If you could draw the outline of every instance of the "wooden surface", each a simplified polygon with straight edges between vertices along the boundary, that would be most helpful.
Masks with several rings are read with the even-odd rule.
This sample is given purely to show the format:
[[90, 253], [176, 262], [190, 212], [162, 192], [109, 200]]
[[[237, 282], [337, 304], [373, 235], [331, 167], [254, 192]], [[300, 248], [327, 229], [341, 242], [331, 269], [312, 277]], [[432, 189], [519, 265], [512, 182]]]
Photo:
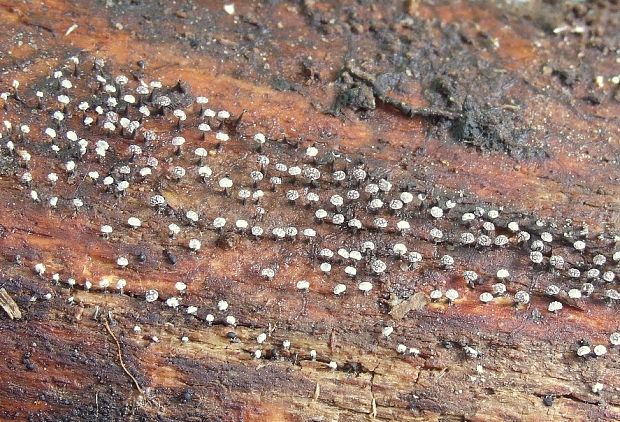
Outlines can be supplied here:
[[[0, 289], [0, 401], [0, 420], [331, 421], [386, 420], [620, 420], [620, 349], [609, 337], [620, 329], [617, 301], [605, 296], [618, 288], [620, 237], [620, 55], [620, 14], [616, 3], [383, 1], [235, 2], [233, 10], [216, 1], [0, 1], [0, 65], [1, 119], [13, 125], [2, 127], [0, 143]], [[133, 138], [117, 126], [109, 133], [93, 108], [97, 105], [137, 121], [138, 106], [126, 106], [122, 96], [155, 79], [164, 85], [142, 99], [150, 111]], [[279, 175], [276, 163], [320, 170], [319, 181], [284, 174], [275, 191], [268, 179]], [[507, 246], [468, 246], [459, 241], [462, 232], [508, 237]], [[506, 293], [483, 305], [479, 294], [492, 291], [499, 269], [509, 270]], [[422, 255], [422, 263], [410, 265], [392, 252], [397, 242]], [[554, 239], [544, 243], [542, 264], [530, 261], [531, 243], [547, 232]], [[52, 116], [63, 94], [71, 98], [63, 122], [56, 126]], [[213, 170], [206, 183], [198, 175], [197, 147], [209, 151], [202, 163]], [[229, 118], [201, 116], [197, 96], [209, 97], [204, 108], [231, 113]], [[262, 238], [234, 227], [238, 218], [265, 229]], [[389, 203], [406, 191], [415, 197], [399, 211], [390, 211]], [[259, 202], [238, 199], [239, 188], [265, 191]], [[604, 345], [607, 354], [577, 357], [578, 347]], [[258, 155], [269, 157], [263, 180], [254, 184], [249, 173], [260, 170]], [[432, 290], [457, 290], [457, 300], [430, 300]], [[567, 293], [591, 281], [595, 292], [576, 300]], [[364, 188], [384, 178], [392, 187], [371, 196]], [[525, 244], [507, 227], [511, 221], [532, 235]], [[295, 227], [298, 235], [278, 240], [272, 229]], [[478, 206], [486, 213], [467, 225], [461, 217]], [[110, 146], [104, 158], [98, 160], [94, 145], [103, 138]], [[169, 95], [173, 104], [163, 112], [150, 100]], [[149, 176], [139, 175], [151, 156], [160, 161]], [[481, 283], [468, 287], [463, 271], [477, 272]], [[148, 204], [153, 195], [161, 195], [168, 205], [159, 209]], [[514, 299], [517, 291], [529, 292], [530, 302], [519, 306]], [[549, 268], [551, 255], [565, 259], [564, 269]], [[88, 141], [85, 155], [66, 132]], [[351, 178], [356, 167], [369, 173], [361, 184]], [[186, 138], [179, 155], [171, 142], [175, 135]], [[97, 74], [118, 90], [106, 95]], [[359, 262], [336, 251], [363, 251]], [[234, 182], [228, 193], [218, 183], [226, 175]], [[131, 216], [141, 219], [142, 226], [133, 230], [126, 223]], [[260, 152], [253, 137], [260, 132], [267, 138]], [[181, 108], [188, 117], [180, 125], [172, 110]], [[412, 228], [401, 236], [396, 225], [407, 220]], [[328, 220], [319, 224], [314, 212], [325, 208]], [[382, 198], [384, 207], [372, 212], [369, 201]], [[173, 239], [167, 234], [170, 222], [182, 229]], [[203, 138], [197, 126], [202, 122], [214, 129]], [[329, 202], [335, 193], [345, 198], [341, 208]], [[177, 165], [188, 173], [178, 181], [172, 174]], [[202, 241], [197, 253], [188, 248], [191, 238]], [[338, 184], [331, 175], [341, 169], [347, 178]], [[381, 275], [373, 271], [378, 259], [387, 265]], [[344, 274], [347, 264], [358, 270], [355, 279]], [[155, 288], [158, 299], [147, 303], [144, 295]], [[346, 220], [341, 227], [330, 220], [340, 212]], [[358, 201], [345, 197], [351, 189], [360, 189]], [[114, 82], [118, 74], [129, 77], [126, 87]], [[352, 218], [360, 219], [361, 229], [346, 228]], [[307, 191], [320, 195], [317, 204], [306, 200]], [[225, 143], [215, 139], [218, 130], [231, 136]], [[285, 197], [290, 189], [302, 195], [294, 202]], [[564, 306], [557, 313], [547, 310], [555, 300]], [[223, 230], [213, 226], [218, 216], [227, 220]], [[100, 233], [102, 224], [114, 227], [109, 237]], [[348, 288], [342, 295], [332, 293], [339, 282]], [[111, 189], [101, 183], [106, 175], [115, 178]], [[301, 232], [308, 227], [318, 233], [310, 240]], [[373, 285], [367, 294], [357, 288], [364, 281]], [[442, 265], [442, 255], [454, 257], [454, 265]], [[388, 227], [377, 229], [375, 218], [385, 218]], [[433, 227], [444, 232], [441, 241], [431, 236]], [[579, 278], [568, 277], [569, 267], [581, 270]], [[85, 113], [76, 107], [83, 100], [92, 105]], [[116, 189], [121, 180], [130, 182], [123, 194]], [[186, 211], [196, 211], [198, 222], [188, 221]], [[55, 140], [44, 134], [47, 127], [56, 128]], [[546, 293], [551, 284], [561, 289], [553, 297]], [[129, 259], [125, 269], [116, 264], [119, 256]], [[366, 241], [374, 241], [375, 250], [361, 250]], [[85, 115], [97, 120], [88, 128], [83, 124]], [[585, 241], [584, 251], [575, 250], [574, 241]], [[131, 154], [130, 145], [140, 145], [141, 155]], [[309, 289], [297, 289], [299, 280], [309, 281]], [[58, 85], [65, 78], [73, 82], [70, 89]], [[145, 140], [145, 131], [154, 131], [157, 139]], [[494, 231], [482, 228], [484, 221], [493, 221]], [[71, 159], [77, 164], [73, 173], [65, 169]], [[48, 205], [52, 196], [59, 197], [56, 209]], [[47, 178], [51, 171], [59, 176], [53, 185]], [[274, 277], [264, 277], [263, 269], [274, 269]], [[34, 92], [44, 93], [40, 107]], [[305, 152], [316, 146], [315, 159]], [[325, 247], [335, 256], [321, 256]]]

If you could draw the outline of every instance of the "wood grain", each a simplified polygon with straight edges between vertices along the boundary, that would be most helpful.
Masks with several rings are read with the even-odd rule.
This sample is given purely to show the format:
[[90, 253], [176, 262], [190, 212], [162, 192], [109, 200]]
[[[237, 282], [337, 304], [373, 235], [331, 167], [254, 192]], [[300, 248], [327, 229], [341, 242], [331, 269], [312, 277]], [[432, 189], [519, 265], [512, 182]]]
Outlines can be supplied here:
[[[617, 301], [604, 298], [606, 290], [618, 288], [619, 267], [613, 256], [620, 244], [620, 97], [618, 93], [620, 16], [616, 2], [597, 4], [543, 2], [305, 1], [236, 2], [233, 16], [224, 11], [224, 1], [0, 1], [0, 91], [11, 94], [0, 102], [2, 120], [12, 121], [13, 131], [3, 128], [0, 151], [0, 281], [4, 312], [0, 316], [0, 420], [328, 421], [389, 420], [620, 420], [619, 348], [610, 343], [610, 335], [620, 329]], [[132, 90], [141, 81], [157, 80], [188, 117], [180, 128], [170, 109], [161, 117], [153, 104], [141, 127], [158, 133], [156, 141], [103, 131], [103, 116], [88, 130], [77, 107], [78, 98], [104, 104], [94, 75], [128, 75]], [[328, 198], [359, 186], [349, 176], [360, 165], [374, 182], [384, 177], [394, 185], [379, 212], [369, 212], [367, 194], [342, 212], [363, 222], [363, 230], [351, 230], [315, 220], [316, 205], [305, 205], [304, 189], [317, 192], [330, 215], [337, 212]], [[503, 234], [511, 239], [506, 247], [469, 247], [458, 241], [461, 231], [483, 233], [481, 216], [469, 227], [460, 218], [477, 207], [499, 210], [492, 236]], [[73, 83], [66, 121], [58, 126], [60, 153], [54, 154], [44, 133], [62, 91], [50, 75], [59, 68]], [[321, 248], [354, 250], [370, 239], [377, 247], [358, 264], [355, 280], [343, 275], [347, 259], [334, 256], [330, 274], [319, 270]], [[258, 186], [265, 194], [258, 204], [236, 198], [240, 186], [255, 190], [248, 174], [258, 169], [255, 133], [267, 136], [261, 152], [272, 160]], [[322, 179], [316, 184], [286, 176], [273, 192], [269, 183], [276, 162], [321, 168]], [[554, 239], [544, 246], [544, 265], [532, 265], [529, 247], [506, 228], [515, 221], [535, 239], [548, 230]], [[132, 168], [129, 191], [120, 195], [87, 178], [88, 170], [119, 179], [123, 164]], [[207, 95], [210, 109], [230, 111], [230, 119], [207, 118], [214, 130], [204, 140], [196, 126], [203, 120], [193, 99]], [[566, 292], [581, 287], [592, 267], [616, 274], [610, 283], [597, 276], [592, 296], [573, 299]], [[496, 282], [499, 268], [508, 269], [507, 293], [484, 305], [478, 297]], [[404, 190], [427, 197], [399, 213], [387, 210], [389, 199]], [[213, 174], [206, 184], [196, 174], [195, 147], [205, 147]], [[578, 280], [549, 268], [549, 256], [559, 255], [583, 272]], [[390, 251], [398, 241], [425, 258], [411, 269]], [[266, 229], [262, 240], [233, 228], [240, 217]], [[605, 356], [576, 356], [579, 345], [606, 345]], [[430, 300], [430, 291], [454, 289], [460, 294], [455, 302]], [[72, 129], [89, 142], [85, 156], [64, 135]], [[296, 239], [274, 240], [273, 227], [297, 227]], [[465, 270], [475, 270], [485, 283], [469, 288], [462, 277]], [[111, 146], [106, 158], [97, 160], [93, 145], [104, 137]], [[149, 156], [160, 160], [151, 177], [137, 175]], [[232, 139], [219, 147], [213, 134], [219, 122]], [[382, 276], [373, 275], [372, 260], [382, 258], [389, 267]], [[229, 197], [216, 182], [227, 174], [235, 181]], [[155, 194], [163, 195], [168, 205], [158, 212], [148, 201]], [[520, 290], [529, 292], [530, 303], [516, 306], [513, 295]], [[347, 170], [348, 179], [340, 185], [329, 178], [332, 171]], [[401, 219], [411, 222], [411, 230], [401, 237], [395, 225]], [[185, 136], [181, 156], [170, 143], [172, 136]], [[169, 172], [179, 164], [189, 171], [179, 182]], [[200, 238], [202, 246], [196, 254], [187, 248], [189, 239]], [[433, 205], [443, 207], [444, 217], [435, 220], [428, 212]], [[373, 289], [365, 295], [356, 288], [361, 281], [372, 281]], [[134, 231], [126, 223], [129, 216], [139, 217], [143, 225]], [[71, 158], [77, 161], [76, 174], [67, 174], [64, 163]], [[447, 268], [438, 262], [443, 254], [454, 256], [455, 264]], [[303, 194], [294, 204], [285, 199], [289, 188]], [[174, 239], [167, 235], [171, 221], [183, 229]], [[318, 234], [307, 242], [300, 230], [311, 226]], [[195, 209], [201, 220], [191, 225], [184, 216]], [[428, 232], [439, 227], [446, 237], [436, 242]], [[304, 154], [310, 145], [320, 150], [316, 161]], [[228, 219], [223, 231], [212, 227], [216, 217]], [[387, 229], [373, 227], [376, 216], [387, 219]], [[336, 283], [347, 284], [346, 295], [333, 294]], [[260, 276], [263, 268], [277, 269], [272, 280]], [[554, 299], [564, 306], [557, 314], [547, 310]], [[156, 288], [159, 300], [146, 302], [145, 293]], [[133, 158], [127, 148], [139, 144], [143, 154]], [[39, 109], [34, 91], [45, 91], [44, 104]], [[104, 223], [115, 227], [107, 238], [99, 232]], [[545, 292], [551, 284], [563, 291], [553, 298]], [[60, 198], [56, 210], [46, 205], [52, 194]], [[308, 292], [295, 288], [298, 280], [310, 281]], [[78, 196], [85, 203], [77, 212], [70, 202]], [[577, 239], [587, 242], [583, 253], [572, 247]], [[32, 155], [28, 165], [18, 155], [23, 148]], [[47, 178], [54, 171], [61, 179], [52, 187]], [[116, 265], [120, 255], [130, 260], [126, 269]], [[592, 263], [599, 253], [608, 259], [598, 267]], [[181, 298], [179, 308], [165, 304], [172, 297]], [[95, 58], [106, 60], [103, 70], [94, 69]], [[19, 135], [18, 127], [29, 124], [30, 134]], [[120, 277], [128, 282], [121, 292], [115, 286]], [[181, 294], [174, 285], [180, 280], [188, 286]], [[220, 300], [228, 301], [228, 310], [218, 310]], [[38, 191], [40, 202], [32, 201], [31, 189]], [[76, 75], [70, 56], [79, 57]], [[17, 98], [10, 83], [20, 81]], [[17, 146], [13, 153], [5, 145], [9, 139]], [[24, 171], [32, 175], [32, 183], [23, 182]]]

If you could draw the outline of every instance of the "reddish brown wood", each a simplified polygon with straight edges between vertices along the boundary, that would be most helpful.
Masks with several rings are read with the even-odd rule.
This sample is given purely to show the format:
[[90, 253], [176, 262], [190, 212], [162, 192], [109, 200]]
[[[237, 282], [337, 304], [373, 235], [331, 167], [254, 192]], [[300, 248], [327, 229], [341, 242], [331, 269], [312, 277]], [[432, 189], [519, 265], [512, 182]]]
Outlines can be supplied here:
[[[417, 219], [407, 244], [426, 258], [417, 271], [391, 271], [365, 296], [352, 283], [343, 298], [332, 295], [335, 279], [322, 277], [307, 243], [264, 241], [233, 233], [223, 236], [205, 227], [199, 254], [187, 251], [188, 233], [170, 241], [165, 235], [168, 222], [144, 203], [158, 191], [177, 212], [198, 208], [208, 225], [215, 216], [230, 215], [229, 226], [245, 208], [189, 177], [178, 183], [167, 177], [136, 185], [121, 201], [86, 180], [58, 183], [56, 193], [67, 201], [78, 193], [89, 202], [75, 215], [68, 205], [54, 211], [29, 199], [29, 188], [18, 181], [24, 169], [8, 158], [3, 131], [0, 172], [0, 284], [21, 309], [21, 320], [0, 314], [0, 420], [224, 420], [267, 421], [448, 420], [620, 420], [619, 348], [609, 344], [609, 335], [620, 328], [617, 304], [610, 306], [598, 297], [576, 301], [562, 295], [563, 311], [549, 314], [545, 286], [559, 282], [566, 291], [571, 282], [529, 265], [528, 252], [518, 246], [484, 252], [455, 244], [447, 249], [458, 259], [452, 274], [438, 267], [430, 257], [446, 252], [426, 235], [434, 224], [449, 234], [461, 229], [458, 214], [433, 222], [427, 214]], [[226, 14], [221, 1], [154, 2], [44, 0], [39, 2], [0, 1], [0, 91], [10, 91], [11, 80], [18, 79], [26, 105], [11, 100], [2, 102], [1, 119], [30, 124], [31, 171], [34, 181], [45, 181], [49, 171], [63, 172], [41, 135], [48, 115], [37, 111], [32, 93], [54, 69], [67, 68], [67, 57], [79, 55], [82, 75], [75, 87], [76, 98], [97, 91], [89, 82], [94, 57], [104, 58], [111, 73], [161, 80], [167, 87], [183, 80], [195, 95], [208, 95], [213, 110], [228, 109], [234, 118], [244, 114], [231, 141], [207, 159], [217, 174], [245, 175], [256, 166], [243, 159], [253, 153], [240, 140], [263, 131], [271, 141], [268, 154], [284, 161], [298, 159], [309, 144], [335, 150], [389, 174], [394, 184], [412, 182], [435, 197], [460, 199], [460, 206], [503, 207], [501, 219], [532, 222], [538, 217], [557, 224], [553, 250], [574, 261], [603, 253], [617, 279], [605, 288], [617, 287], [618, 265], [610, 257], [618, 248], [620, 213], [618, 93], [620, 14], [615, 2], [591, 5], [556, 2], [488, 2], [365, 1], [236, 2], [234, 15]], [[474, 267], [489, 280], [500, 266], [513, 274], [508, 296], [485, 306], [478, 300], [483, 288], [467, 289], [460, 274]], [[267, 223], [312, 225], [312, 216], [268, 195], [263, 201]], [[468, 95], [480, 114], [471, 117], [485, 129], [484, 139], [502, 138], [490, 143], [464, 142], [454, 133]], [[574, 228], [588, 224], [588, 249], [581, 256], [561, 236], [568, 218]], [[337, 232], [325, 223], [317, 229], [330, 249], [361, 240], [366, 234]], [[180, 279], [190, 286], [182, 302], [200, 307], [197, 317], [164, 305]], [[126, 149], [133, 141], [117, 136], [118, 154], [100, 165], [91, 157], [87, 163], [102, 173], [128, 159]], [[219, 299], [226, 299], [239, 323], [235, 330], [240, 342], [230, 342], [224, 314], [215, 310]], [[579, 340], [608, 346], [604, 357], [581, 359], [575, 355]], [[430, 302], [429, 291], [455, 287], [461, 295], [454, 305]], [[202, 140], [191, 128], [196, 116], [190, 115], [185, 130], [185, 163]], [[171, 146], [157, 142], [148, 150], [167, 168], [175, 163]], [[95, 284], [104, 277], [129, 280], [123, 295]], [[513, 306], [512, 293], [531, 287], [531, 304], [520, 308]], [[174, 124], [152, 117], [150, 127], [165, 135], [174, 132]], [[258, 267], [280, 264], [273, 282], [260, 279]], [[392, 232], [367, 235], [386, 247], [399, 238]], [[269, 333], [261, 359], [253, 359], [258, 334]], [[419, 354], [403, 356], [395, 352], [398, 342], [419, 349]], [[114, 261], [121, 254], [133, 257], [129, 268], [121, 271]], [[112, 240], [102, 239], [99, 227], [114, 221]], [[123, 225], [130, 215], [144, 221], [139, 231]], [[404, 106], [433, 109], [412, 117], [405, 116]], [[312, 282], [308, 293], [298, 292], [294, 283], [302, 278]], [[161, 300], [146, 304], [145, 291], [156, 288]], [[323, 182], [319, 191], [327, 199], [337, 188]], [[46, 264], [45, 277], [37, 277], [32, 268], [41, 261]], [[66, 126], [83, 130], [76, 112]], [[161, 252], [169, 248], [178, 262], [172, 266]], [[386, 340], [380, 330], [392, 324], [396, 331]], [[465, 345], [482, 352], [478, 358], [467, 357]], [[95, 129], [87, 135], [92, 146], [101, 134]], [[76, 277], [79, 286], [70, 290], [64, 281]], [[209, 311], [217, 315], [212, 326], [204, 321]], [[61, 273], [62, 284], [51, 282], [53, 272]], [[527, 135], [522, 145], [516, 141], [522, 128]], [[143, 265], [135, 262], [140, 251], [147, 257]], [[83, 289], [84, 280], [93, 280], [91, 292]], [[596, 382], [605, 385], [600, 393], [592, 392]], [[282, 340], [290, 340], [291, 350], [281, 348]], [[332, 360], [339, 364], [335, 371], [326, 366]]]

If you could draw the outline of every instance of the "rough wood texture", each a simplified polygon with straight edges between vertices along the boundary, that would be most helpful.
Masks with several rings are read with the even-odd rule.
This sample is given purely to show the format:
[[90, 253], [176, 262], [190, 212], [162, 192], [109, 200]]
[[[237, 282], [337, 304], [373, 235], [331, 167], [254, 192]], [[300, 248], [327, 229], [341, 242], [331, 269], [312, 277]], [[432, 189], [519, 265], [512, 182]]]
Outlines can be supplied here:
[[[317, 1], [235, 2], [234, 11], [215, 1], [0, 1], [0, 85], [3, 127], [0, 148], [0, 279], [4, 312], [0, 314], [0, 420], [220, 420], [224, 421], [491, 420], [620, 420], [620, 342], [617, 292], [620, 213], [620, 42], [620, 13], [615, 2], [591, 4], [557, 2]], [[116, 124], [107, 132], [95, 105], [137, 121], [139, 108], [122, 100], [130, 90], [151, 111], [133, 135]], [[506, 246], [465, 245], [460, 239], [463, 232], [507, 238]], [[500, 268], [508, 270], [507, 291], [483, 305], [479, 294], [492, 291]], [[275, 191], [270, 188], [276, 162], [305, 169], [298, 178], [284, 173]], [[208, 96], [207, 108], [230, 111], [230, 117], [202, 117], [195, 96]], [[205, 147], [211, 175], [202, 181], [194, 149]], [[412, 264], [392, 250], [397, 242], [422, 255], [422, 262]], [[265, 229], [261, 239], [234, 226], [238, 218]], [[265, 191], [259, 202], [237, 198], [240, 187]], [[390, 202], [406, 190], [414, 196], [401, 210], [390, 211]], [[61, 124], [52, 120], [62, 94], [71, 97]], [[360, 230], [331, 223], [333, 214], [360, 220]], [[134, 92], [140, 80], [164, 83], [142, 97]], [[298, 228], [297, 236], [278, 240], [273, 228]], [[532, 242], [541, 239], [542, 264], [532, 263]], [[88, 142], [85, 155], [67, 133], [71, 129]], [[369, 176], [361, 184], [352, 179], [353, 169], [363, 167]], [[227, 175], [233, 182], [229, 197], [217, 183]], [[106, 139], [110, 149], [98, 159], [95, 144]], [[393, 184], [375, 194], [364, 190], [369, 182], [384, 186]], [[175, 135], [186, 138], [179, 154], [170, 141]], [[314, 216], [319, 207], [328, 211], [327, 221], [320, 224]], [[309, 183], [307, 169], [320, 169], [321, 179]], [[253, 136], [260, 132], [267, 138], [259, 153]], [[176, 238], [167, 235], [170, 222], [182, 227]], [[307, 204], [306, 191], [318, 193], [320, 202]], [[149, 206], [153, 195], [161, 195], [167, 205]], [[374, 212], [368, 201], [380, 197], [385, 204]], [[180, 123], [171, 110], [183, 109], [188, 118]], [[551, 256], [562, 256], [566, 265], [553, 268]], [[465, 271], [476, 271], [480, 280], [467, 283]], [[157, 106], [157, 97], [169, 96], [171, 107]], [[260, 169], [265, 179], [254, 183], [249, 173]], [[345, 181], [333, 181], [332, 171], [346, 171]], [[176, 181], [174, 166], [182, 166], [188, 174]], [[197, 253], [188, 249], [191, 238], [202, 241]], [[342, 206], [329, 202], [335, 193], [346, 197]], [[399, 220], [411, 223], [403, 236], [396, 227]], [[213, 130], [203, 137], [198, 123], [209, 123]], [[127, 227], [129, 217], [140, 218], [141, 228]], [[356, 279], [344, 274], [346, 265], [356, 266]], [[304, 240], [304, 228], [314, 228], [317, 237]], [[350, 189], [360, 189], [359, 201], [345, 196]], [[299, 200], [286, 200], [287, 190], [298, 190]], [[595, 358], [595, 345], [605, 345], [607, 353]], [[215, 131], [227, 132], [231, 140], [217, 141]], [[373, 283], [367, 294], [357, 289], [360, 282]], [[223, 230], [213, 226], [217, 217], [227, 218]], [[518, 230], [530, 232], [530, 241], [520, 242]], [[458, 299], [445, 300], [447, 289], [457, 290]], [[102, 76], [118, 92], [106, 94]], [[332, 293], [339, 282], [348, 288], [342, 295]], [[462, 215], [482, 209], [469, 224]], [[198, 222], [188, 221], [186, 211], [198, 212]], [[101, 225], [112, 225], [114, 232], [102, 236]], [[109, 189], [101, 181], [108, 175], [116, 179]], [[159, 298], [147, 302], [148, 290], [157, 290]], [[364, 241], [374, 241], [374, 250], [362, 251]], [[260, 153], [271, 159], [266, 166], [256, 161]], [[129, 78], [126, 86], [114, 80], [121, 73]], [[319, 151], [314, 159], [305, 153], [310, 145]], [[586, 344], [592, 349], [585, 357], [576, 354]], [[78, 110], [79, 101], [90, 101], [88, 111]], [[562, 303], [562, 310], [549, 312], [550, 303]], [[56, 128], [56, 140], [45, 134], [47, 127]], [[347, 254], [362, 249], [359, 263]], [[433, 290], [443, 291], [442, 299], [431, 300]], [[568, 268], [580, 269], [580, 276], [570, 278]], [[128, 258], [126, 269], [118, 266], [118, 257]], [[322, 262], [332, 263], [331, 272], [319, 269]], [[130, 183], [123, 193], [117, 189], [123, 179]], [[82, 122], [87, 115], [95, 119], [89, 128]], [[309, 281], [308, 289], [298, 289], [300, 279]], [[71, 88], [61, 87], [63, 77], [73, 82]], [[576, 250], [575, 241], [585, 241], [585, 250]], [[153, 174], [138, 174], [150, 165]]]

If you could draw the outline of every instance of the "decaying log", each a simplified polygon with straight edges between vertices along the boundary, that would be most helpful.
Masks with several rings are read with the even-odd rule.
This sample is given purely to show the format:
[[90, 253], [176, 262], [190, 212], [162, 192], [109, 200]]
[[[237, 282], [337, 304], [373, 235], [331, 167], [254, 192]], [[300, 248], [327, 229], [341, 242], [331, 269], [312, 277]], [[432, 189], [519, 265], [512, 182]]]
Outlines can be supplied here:
[[620, 420], [620, 329], [618, 281], [620, 277], [620, 13], [617, 2], [331, 1], [49, 1], [0, 1], [0, 108], [0, 306], [0, 419], [40, 421], [143, 420], [185, 421], [532, 420]]

